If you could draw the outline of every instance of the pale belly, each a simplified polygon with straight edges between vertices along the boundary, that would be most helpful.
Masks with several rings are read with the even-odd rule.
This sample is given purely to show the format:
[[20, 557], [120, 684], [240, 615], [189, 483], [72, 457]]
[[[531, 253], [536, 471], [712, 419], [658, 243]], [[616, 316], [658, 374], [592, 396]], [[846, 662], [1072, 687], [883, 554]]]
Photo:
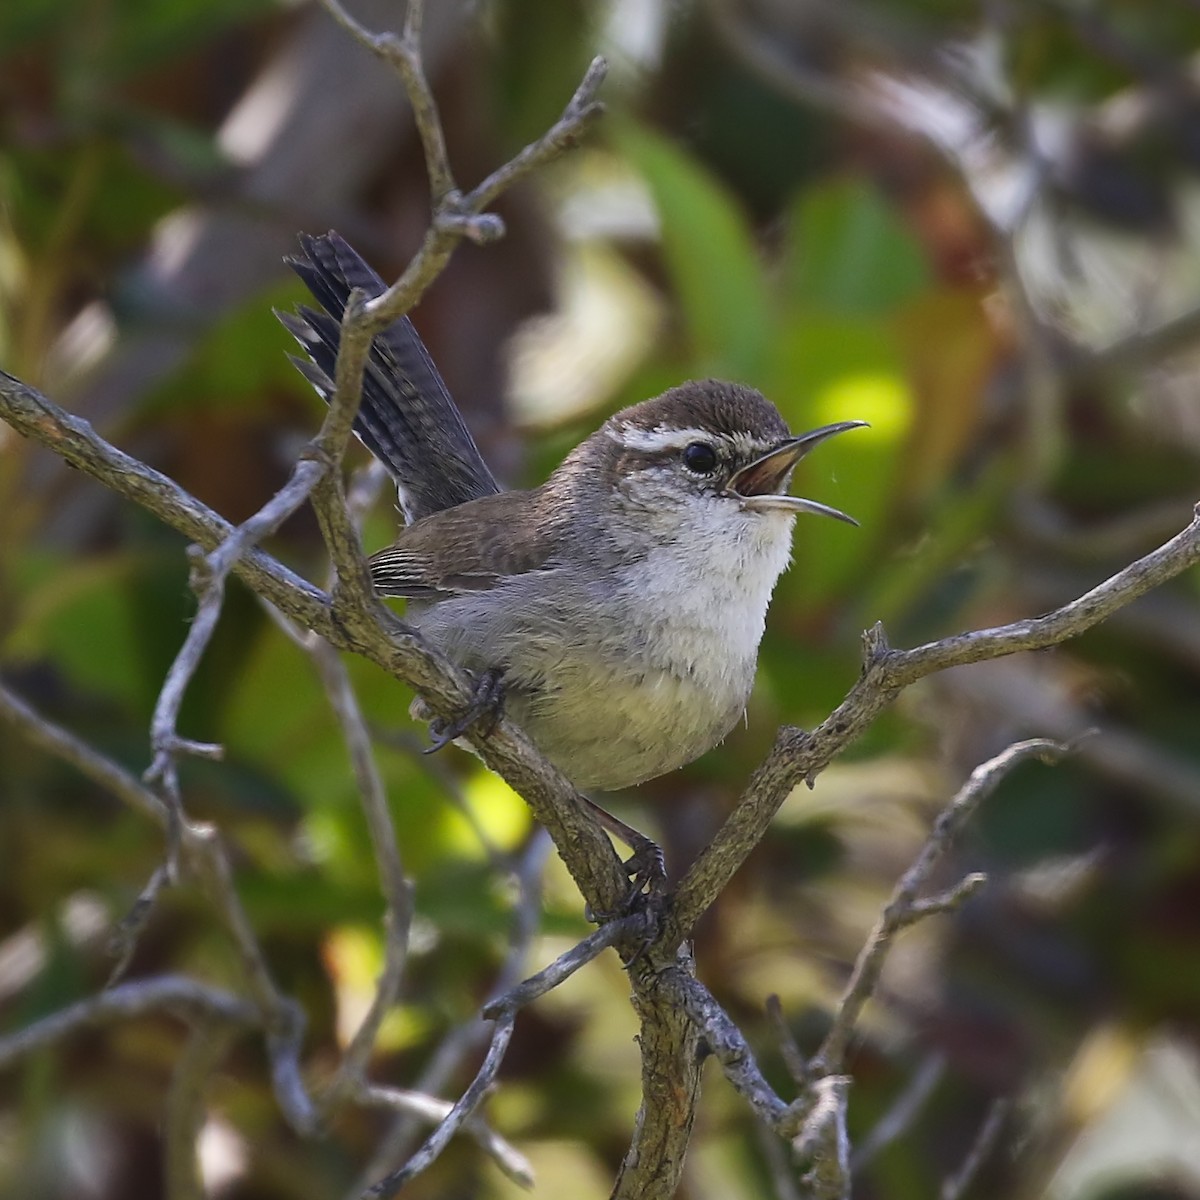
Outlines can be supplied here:
[[[507, 714], [526, 730], [545, 755], [581, 789], [618, 790], [675, 770], [699, 757], [723, 739], [742, 716], [752, 687], [770, 592], [786, 560], [789, 519], [757, 538], [747, 537], [705, 557], [676, 542], [656, 549], [639, 570], [614, 584], [607, 577], [589, 588], [585, 574], [565, 570], [556, 578], [534, 575], [513, 577], [500, 588], [424, 606], [410, 605], [409, 619], [450, 658], [474, 671], [499, 670], [505, 685]], [[761, 534], [760, 521], [750, 531]]]
[[616, 790], [665, 774], [691, 762], [724, 739], [743, 714], [752, 679], [753, 665], [746, 673], [745, 684], [719, 698], [706, 686], [655, 668], [635, 676], [624, 670], [618, 674], [591, 663], [578, 674], [568, 668], [559, 671], [553, 683], [533, 695], [513, 691], [508, 700], [508, 713], [529, 733], [542, 752], [581, 789]]
[[[474, 671], [499, 670], [505, 687], [505, 712], [531, 736], [541, 751], [581, 789], [617, 790], [678, 769], [720, 743], [743, 715], [756, 668], [757, 637], [737, 640], [726, 629], [693, 626], [665, 641], [651, 620], [644, 621], [649, 636], [634, 636], [630, 620], [555, 624], [546, 613], [498, 628], [482, 605], [465, 614], [439, 604], [437, 611], [414, 613], [416, 625], [452, 659]], [[622, 630], [620, 638], [595, 638], [595, 629]], [[680, 650], [673, 658], [660, 653], [668, 640]], [[657, 645], [659, 653], [650, 653], [647, 644]]]

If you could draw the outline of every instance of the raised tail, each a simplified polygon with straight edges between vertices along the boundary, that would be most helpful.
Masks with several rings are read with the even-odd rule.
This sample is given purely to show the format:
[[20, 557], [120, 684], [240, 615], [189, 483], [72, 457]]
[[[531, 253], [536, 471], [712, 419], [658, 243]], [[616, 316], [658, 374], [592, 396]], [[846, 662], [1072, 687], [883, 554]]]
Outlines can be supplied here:
[[[501, 490], [483, 459], [424, 344], [407, 317], [402, 317], [374, 338], [363, 378], [362, 399], [353, 430], [369, 451], [385, 465], [396, 481], [401, 508], [408, 523], [427, 515]], [[302, 253], [286, 260], [313, 294], [323, 311], [300, 306], [296, 313], [276, 314], [310, 358], [291, 357], [298, 369], [326, 401], [332, 398], [342, 315], [352, 289], [359, 288], [373, 298], [385, 291], [385, 283], [343, 238], [332, 232], [322, 236], [299, 236]]]

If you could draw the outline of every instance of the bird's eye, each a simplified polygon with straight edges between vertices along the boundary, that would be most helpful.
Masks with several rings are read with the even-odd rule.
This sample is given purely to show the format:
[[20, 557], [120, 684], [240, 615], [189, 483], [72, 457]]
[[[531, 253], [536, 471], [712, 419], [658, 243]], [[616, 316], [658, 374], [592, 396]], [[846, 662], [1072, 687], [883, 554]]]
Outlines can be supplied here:
[[708, 443], [694, 442], [687, 445], [682, 452], [682, 461], [688, 470], [699, 475], [707, 475], [712, 473], [717, 465], [717, 456], [715, 451]]

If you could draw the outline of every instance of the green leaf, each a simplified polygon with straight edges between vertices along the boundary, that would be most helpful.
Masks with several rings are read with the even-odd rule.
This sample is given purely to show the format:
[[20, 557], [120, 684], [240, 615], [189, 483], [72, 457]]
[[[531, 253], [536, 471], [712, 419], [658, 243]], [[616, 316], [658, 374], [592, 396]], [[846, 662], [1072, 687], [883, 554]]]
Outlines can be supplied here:
[[703, 372], [743, 379], [754, 378], [761, 370], [770, 337], [771, 316], [768, 295], [749, 224], [730, 194], [701, 166], [677, 146], [645, 128], [622, 122], [615, 128], [616, 145], [644, 178], [660, 217], [662, 250], [689, 337]]
[[65, 563], [55, 555], [30, 554], [21, 566], [29, 587], [23, 597], [22, 620], [11, 632], [4, 645], [5, 657], [16, 660], [51, 659], [76, 686], [138, 708], [144, 692], [140, 630], [132, 609], [140, 563], [131, 555], [111, 555]]
[[782, 285], [788, 301], [843, 314], [872, 315], [886, 312], [929, 287], [930, 273], [922, 249], [873, 187], [855, 179], [846, 179], [803, 190], [791, 210], [782, 269]]
[[803, 313], [794, 316], [786, 335], [778, 341], [768, 390], [792, 428], [798, 431], [841, 420], [866, 420], [871, 428], [843, 434], [817, 449], [798, 469], [792, 492], [838, 507], [860, 522], [859, 530], [821, 517], [801, 517], [797, 522], [793, 565], [782, 586], [786, 602], [810, 609], [833, 596], [872, 559], [889, 524], [893, 485], [913, 416], [913, 399], [894, 338], [884, 322], [858, 318], [817, 316]]

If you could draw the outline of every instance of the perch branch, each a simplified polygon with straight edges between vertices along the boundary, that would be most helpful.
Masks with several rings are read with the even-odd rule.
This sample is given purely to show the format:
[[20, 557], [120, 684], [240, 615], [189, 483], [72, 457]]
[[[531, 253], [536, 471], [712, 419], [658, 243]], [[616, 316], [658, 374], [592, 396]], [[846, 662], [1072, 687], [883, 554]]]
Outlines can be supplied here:
[[[473, 697], [473, 681], [385, 609], [377, 608], [378, 620], [345, 621], [336, 616], [329, 596], [259, 549], [252, 548], [235, 561], [233, 571], [255, 592], [298, 624], [317, 633], [338, 648], [360, 654], [420, 692], [443, 712], [461, 711]], [[0, 370], [0, 418], [155, 515], [202, 547], [216, 548], [234, 528], [167, 477], [110, 445], [84, 421], [64, 411], [32, 388]], [[615, 850], [564, 776], [547, 762], [522, 730], [503, 717], [487, 738], [468, 732], [484, 761], [526, 799], [536, 819], [548, 829], [588, 904], [596, 911], [615, 911], [629, 889]]]
[[681, 943], [757, 843], [791, 790], [802, 781], [811, 782], [905, 687], [937, 671], [1010, 654], [1049, 647], [1083, 633], [1140, 596], [1200, 562], [1200, 517], [1197, 513], [1182, 532], [1077, 599], [1050, 613], [995, 628], [968, 632], [906, 650], [891, 649], [879, 624], [864, 635], [865, 660], [861, 677], [835, 711], [810, 733], [789, 726], [782, 729], [767, 760], [758, 768], [735, 810], [673, 891], [666, 923], [667, 943]]

